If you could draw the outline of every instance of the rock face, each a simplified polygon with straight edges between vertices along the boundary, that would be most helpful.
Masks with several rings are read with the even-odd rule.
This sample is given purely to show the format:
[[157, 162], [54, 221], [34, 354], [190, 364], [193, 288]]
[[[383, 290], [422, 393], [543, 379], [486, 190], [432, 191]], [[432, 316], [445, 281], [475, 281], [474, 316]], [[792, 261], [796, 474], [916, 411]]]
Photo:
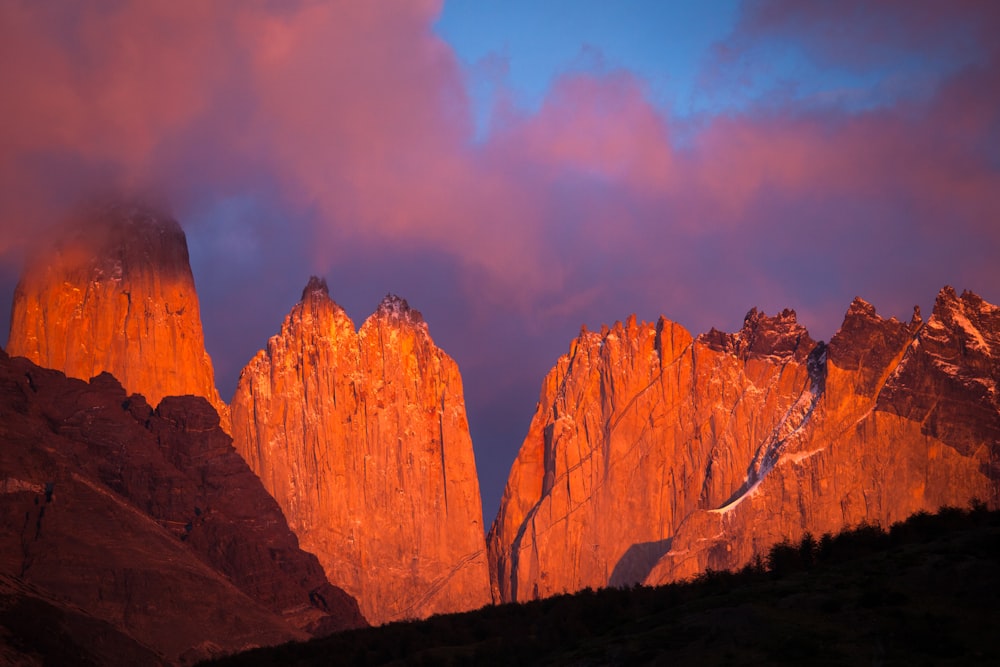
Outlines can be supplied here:
[[[298, 639], [365, 624], [354, 599], [328, 582], [316, 558], [300, 549], [279, 508], [231, 445], [213, 408], [202, 397], [168, 397], [153, 411], [141, 395], [129, 395], [113, 377], [104, 373], [87, 383], [0, 353], [0, 589], [4, 590], [0, 622], [18, 642], [3, 649], [58, 662], [67, 642], [81, 650], [73, 655], [101, 664], [187, 663], [219, 653]], [[36, 619], [25, 626], [15, 611], [31, 609]]]
[[318, 555], [330, 579], [358, 599], [366, 618], [374, 623], [477, 608], [491, 601], [478, 483], [459, 373], [455, 362], [433, 344], [421, 315], [400, 299], [388, 296], [357, 332], [345, 312], [330, 299], [325, 282], [312, 278], [280, 330], [243, 370], [232, 404], [234, 444], [279, 503], [305, 549]]
[[185, 236], [176, 220], [141, 206], [115, 205], [92, 209], [64, 227], [52, 242], [39, 250], [28, 264], [15, 291], [7, 352], [12, 356], [23, 356], [44, 367], [59, 370], [72, 377], [86, 380], [107, 371], [119, 379], [128, 391], [145, 395], [153, 406], [165, 396], [192, 395], [205, 397], [222, 416], [224, 428], [228, 423], [227, 409], [217, 393], [211, 361], [205, 350], [198, 300], [190, 267]]
[[818, 534], [865, 521], [887, 524], [913, 513], [979, 498], [997, 507], [1000, 475], [1000, 408], [995, 387], [1000, 374], [1000, 310], [972, 294], [943, 289], [926, 325], [916, 312], [910, 324], [880, 318], [870, 304], [855, 299], [831, 344], [813, 342], [790, 310], [772, 318], [752, 310], [736, 335], [712, 331], [694, 339], [681, 327], [662, 319], [654, 325], [629, 321], [597, 334], [583, 331], [544, 382], [538, 409], [511, 473], [501, 507], [488, 537], [495, 597], [503, 601], [524, 600], [583, 588], [644, 582], [656, 584], [691, 576], [705, 569], [738, 568], [785, 537], [796, 541], [807, 531]]

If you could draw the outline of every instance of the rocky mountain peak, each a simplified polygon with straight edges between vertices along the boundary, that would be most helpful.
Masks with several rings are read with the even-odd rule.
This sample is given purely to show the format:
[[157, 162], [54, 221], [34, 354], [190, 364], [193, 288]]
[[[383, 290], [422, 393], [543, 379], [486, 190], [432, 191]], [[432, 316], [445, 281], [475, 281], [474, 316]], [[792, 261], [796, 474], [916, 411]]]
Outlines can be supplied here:
[[317, 299], [330, 298], [328, 285], [325, 279], [315, 276], [310, 276], [309, 280], [302, 292], [301, 301], [305, 302], [308, 299]]
[[183, 273], [188, 266], [186, 239], [178, 222], [169, 213], [139, 202], [92, 204], [81, 209], [64, 223], [44, 234], [33, 249], [25, 270], [27, 275], [34, 274], [33, 278], [39, 281], [46, 273], [59, 272], [68, 273], [81, 282], [128, 281], [153, 267], [173, 277], [179, 272]]
[[874, 306], [859, 296], [851, 302], [845, 315], [845, 319], [850, 318], [879, 319]]
[[950, 321], [957, 315], [977, 321], [987, 322], [997, 315], [1000, 308], [987, 302], [974, 292], [964, 289], [960, 296], [952, 286], [945, 286], [939, 292], [936, 298], [932, 316], [942, 321]]
[[746, 314], [741, 330], [736, 333], [726, 333], [713, 329], [697, 338], [699, 342], [715, 350], [729, 352], [744, 360], [763, 357], [780, 358], [793, 358], [799, 361], [804, 361], [815, 345], [805, 328], [797, 322], [795, 310], [787, 309], [772, 317], [754, 307]]
[[148, 205], [131, 202], [94, 205], [68, 221], [35, 250], [21, 277], [14, 294], [8, 352], [84, 380], [106, 371], [113, 374], [130, 393], [143, 393], [154, 406], [166, 395], [194, 395], [206, 397], [225, 419], [226, 407], [217, 394], [211, 361], [205, 350], [200, 311], [183, 230], [174, 218]]
[[894, 318], [885, 319], [879, 316], [874, 306], [857, 296], [846, 312], [841, 326], [832, 338], [828, 347], [828, 359], [836, 368], [852, 371], [856, 391], [866, 395], [874, 392], [891, 365], [911, 341], [920, 324], [919, 308], [915, 310], [914, 317], [908, 325]]
[[996, 313], [1000, 308], [987, 302], [975, 293], [969, 290], [963, 290], [960, 300], [964, 305], [966, 309], [974, 312], [985, 313]]
[[405, 322], [410, 324], [426, 326], [422, 314], [417, 310], [411, 308], [405, 299], [390, 293], [385, 296], [378, 306], [374, 314], [378, 319], [400, 322]]
[[938, 294], [932, 314], [925, 327], [922, 338], [943, 344], [949, 340], [958, 345], [961, 354], [971, 354], [979, 356], [1000, 357], [1000, 308], [987, 302], [971, 291], [963, 291], [960, 297], [952, 287], [946, 286]]
[[316, 336], [333, 340], [349, 341], [355, 334], [355, 326], [346, 311], [330, 297], [328, 285], [324, 278], [311, 276], [304, 288], [299, 302], [295, 304], [283, 323], [280, 337], [272, 338], [268, 346], [268, 351], [273, 353], [272, 346], [283, 344], [280, 338], [300, 338]]
[[1000, 334], [1000, 310], [976, 297], [944, 290], [927, 325], [881, 318], [870, 303], [855, 298], [831, 344], [814, 343], [790, 309], [773, 316], [751, 308], [737, 334], [711, 330], [690, 345], [680, 329], [661, 319], [652, 340], [641, 335], [622, 346], [612, 341], [617, 327], [602, 331], [598, 355], [586, 330], [544, 380], [537, 410], [510, 476], [489, 540], [497, 598], [519, 601], [603, 585], [659, 584], [696, 575], [702, 570], [738, 568], [783, 539], [798, 540], [806, 530], [818, 535], [866, 520], [887, 525], [912, 513], [949, 504], [963, 505], [975, 496], [1000, 504], [1000, 411], [996, 384], [1000, 366], [985, 350], [994, 349]]
[[949, 309], [957, 306], [959, 298], [954, 287], [950, 285], [945, 285], [938, 293], [935, 300], [935, 310], [942, 309]]
[[480, 607], [491, 600], [477, 476], [457, 364], [433, 343], [421, 316], [399, 297], [388, 295], [358, 331], [325, 294], [323, 281], [311, 279], [303, 301], [294, 307], [280, 330], [243, 370], [232, 404], [234, 445], [284, 510], [304, 549], [318, 555], [331, 581], [358, 598], [365, 617], [376, 623]]

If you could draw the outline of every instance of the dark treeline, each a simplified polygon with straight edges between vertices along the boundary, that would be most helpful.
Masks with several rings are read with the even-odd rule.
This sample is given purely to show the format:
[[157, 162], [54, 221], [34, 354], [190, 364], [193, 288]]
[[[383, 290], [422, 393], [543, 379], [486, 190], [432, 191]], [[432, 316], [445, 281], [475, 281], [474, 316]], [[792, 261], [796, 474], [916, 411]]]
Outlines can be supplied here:
[[783, 542], [738, 571], [708, 571], [689, 581], [661, 586], [590, 590], [526, 603], [490, 606], [471, 612], [348, 632], [305, 643], [260, 649], [211, 663], [217, 665], [362, 665], [661, 664], [878, 664], [937, 665], [1000, 664], [1000, 648], [991, 640], [1000, 620], [1000, 513], [975, 502], [969, 509], [943, 508], [934, 514], [920, 513], [885, 530], [876, 525], [861, 525], [834, 535], [806, 535], [797, 543]]

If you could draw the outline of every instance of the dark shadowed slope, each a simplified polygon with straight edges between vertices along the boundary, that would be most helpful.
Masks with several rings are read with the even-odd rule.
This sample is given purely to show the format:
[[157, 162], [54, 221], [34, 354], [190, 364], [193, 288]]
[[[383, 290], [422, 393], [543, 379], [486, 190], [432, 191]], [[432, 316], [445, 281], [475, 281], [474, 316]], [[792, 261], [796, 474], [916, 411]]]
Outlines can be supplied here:
[[860, 526], [835, 536], [808, 537], [796, 544], [777, 545], [761, 563], [736, 572], [708, 572], [689, 582], [663, 586], [592, 590], [525, 603], [500, 605], [473, 612], [344, 633], [310, 642], [260, 650], [218, 661], [218, 666], [257, 665], [327, 665], [331, 656], [351, 665], [699, 665], [906, 665], [996, 665], [1000, 658], [994, 632], [1000, 621], [996, 600], [1000, 592], [1000, 514], [979, 507], [970, 511], [947, 509], [936, 515], [919, 514], [885, 532], [874, 526]]
[[[40, 610], [40, 623], [53, 608], [61, 620], [50, 621], [88, 647], [98, 664], [136, 664], [130, 656], [144, 650], [170, 662], [187, 662], [212, 654], [306, 637], [365, 624], [354, 600], [328, 583], [316, 558], [300, 550], [277, 505], [232, 447], [213, 408], [201, 397], [167, 397], [154, 412], [141, 395], [128, 395], [111, 375], [103, 374], [87, 383], [0, 353], [0, 572], [13, 596], [7, 598], [7, 651], [20, 650], [22, 633], [15, 610], [27, 605]], [[102, 628], [89, 641], [80, 627]], [[129, 650], [102, 652], [107, 641]]]

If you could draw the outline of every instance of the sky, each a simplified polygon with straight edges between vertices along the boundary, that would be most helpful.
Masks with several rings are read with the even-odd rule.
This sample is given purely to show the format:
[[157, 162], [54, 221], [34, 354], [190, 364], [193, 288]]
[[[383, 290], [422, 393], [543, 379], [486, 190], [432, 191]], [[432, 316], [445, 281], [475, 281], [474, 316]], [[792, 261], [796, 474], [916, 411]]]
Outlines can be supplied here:
[[863, 296], [884, 315], [908, 319], [915, 303], [928, 313], [938, 290], [947, 283], [1000, 303], [1000, 4], [991, 0], [685, 1], [355, 0], [96, 0], [87, 3], [10, 0], [0, 7], [0, 329], [9, 328], [9, 301], [31, 239], [88, 198], [121, 192], [167, 200], [187, 233], [208, 347], [223, 398], [231, 396], [242, 366], [275, 334], [312, 273], [327, 278], [332, 296], [359, 326], [387, 292], [397, 293], [423, 313], [433, 338], [461, 367], [487, 525], [495, 515], [507, 476], [536, 406], [542, 379], [584, 325], [593, 330], [632, 314], [651, 322], [661, 314], [695, 332], [738, 329], [747, 310], [794, 308], [815, 339], [830, 339], [854, 296]]

